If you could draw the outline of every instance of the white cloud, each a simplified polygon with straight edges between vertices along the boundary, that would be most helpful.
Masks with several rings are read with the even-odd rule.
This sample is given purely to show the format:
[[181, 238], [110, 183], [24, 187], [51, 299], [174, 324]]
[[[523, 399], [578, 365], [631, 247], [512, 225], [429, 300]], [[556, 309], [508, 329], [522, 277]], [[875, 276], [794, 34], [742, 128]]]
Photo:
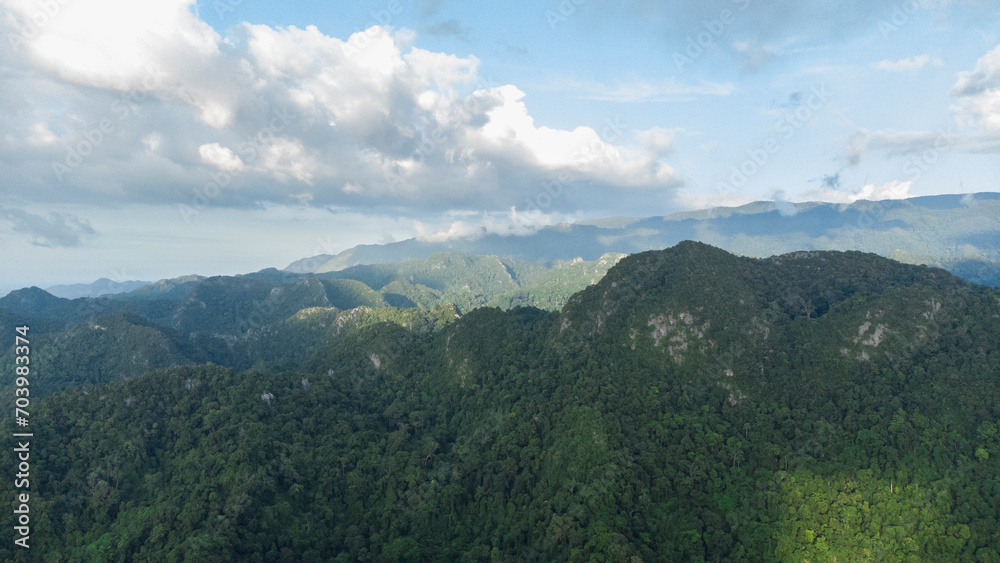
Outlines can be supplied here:
[[675, 131], [658, 127], [654, 127], [648, 130], [639, 132], [639, 136], [646, 148], [653, 154], [663, 155], [673, 151], [675, 138], [674, 135]]
[[995, 132], [1000, 130], [1000, 45], [978, 60], [973, 71], [961, 72], [951, 94], [959, 99], [959, 104], [952, 109], [958, 122], [963, 125], [978, 127]]
[[944, 63], [938, 58], [925, 54], [909, 58], [906, 58], [894, 61], [890, 60], [883, 60], [873, 65], [874, 69], [892, 72], [901, 72], [919, 70], [923, 68], [929, 63], [939, 66]]
[[935, 160], [945, 153], [952, 151], [961, 151], [969, 153], [993, 153], [1000, 152], [1000, 135], [995, 131], [974, 131], [952, 127], [935, 131], [870, 131], [862, 128], [847, 140], [846, 157], [851, 167], [876, 154], [889, 158], [900, 157], [918, 158], [924, 161]]
[[[228, 171], [234, 171], [244, 169], [244, 164], [240, 158], [230, 149], [226, 147], [222, 147], [219, 143], [203, 144], [199, 148], [199, 152], [202, 162], [212, 165], [221, 170]], [[158, 143], [151, 141], [151, 149]]]
[[27, 139], [28, 143], [35, 145], [50, 145], [58, 141], [58, 137], [48, 128], [47, 124], [40, 122], [30, 125], [30, 133]]
[[906, 199], [914, 196], [908, 192], [912, 186], [913, 181], [902, 181], [894, 180], [880, 185], [870, 184], [866, 185], [856, 192], [826, 189], [811, 190], [804, 193], [805, 197], [818, 201], [834, 203], [853, 203], [860, 200], [877, 201], [895, 199]]
[[[974, 153], [994, 153], [1000, 151], [1000, 45], [978, 60], [973, 71], [960, 72], [951, 92], [958, 102], [951, 109], [957, 126], [931, 131], [892, 131], [859, 129], [847, 142], [847, 160], [850, 165], [856, 165], [862, 160], [876, 153], [889, 157], [921, 155], [926, 159], [938, 157], [944, 151], [957, 150]], [[939, 64], [938, 59], [924, 55], [895, 62], [883, 61], [877, 65], [887, 70], [905, 70], [922, 66], [928, 62]]]
[[989, 139], [983, 136], [970, 135], [953, 128], [934, 131], [872, 131], [861, 129], [851, 136], [847, 143], [847, 160], [850, 165], [855, 166], [862, 160], [876, 153], [889, 157], [898, 157], [923, 153], [934, 153], [933, 159], [946, 151], [957, 149], [976, 151], [987, 149], [991, 144]]
[[322, 167], [316, 159], [309, 155], [307, 150], [299, 140], [282, 138], [277, 139], [266, 147], [263, 157], [262, 168], [269, 172], [282, 181], [289, 181], [290, 177], [311, 185], [314, 177], [314, 173], [322, 171]]
[[784, 190], [777, 189], [772, 191], [770, 200], [774, 202], [776, 208], [782, 216], [793, 216], [797, 214], [798, 210], [792, 202], [787, 198]]
[[[580, 126], [571, 131], [536, 126], [521, 98], [526, 95], [514, 86], [507, 85], [490, 91], [486, 94], [501, 101], [488, 112], [488, 123], [469, 137], [474, 144], [488, 154], [509, 154], [517, 150], [521, 157], [546, 169], [571, 171], [585, 179], [597, 180], [608, 185], [636, 187], [660, 187], [676, 185], [680, 180], [671, 167], [659, 161], [657, 152], [644, 149], [634, 149], [607, 141], [593, 128]], [[611, 123], [604, 132], [604, 137], [617, 139], [622, 137], [626, 126], [620, 123]]]
[[450, 223], [446, 229], [434, 230], [420, 221], [414, 221], [417, 239], [426, 242], [441, 242], [458, 239], [474, 240], [488, 234], [522, 236], [530, 235], [547, 226], [574, 221], [571, 217], [545, 213], [538, 210], [518, 211], [512, 207], [506, 214], [496, 215], [488, 213], [466, 212], [457, 212], [467, 218]]
[[[203, 122], [218, 129], [230, 124], [237, 101], [235, 90], [220, 87], [219, 82], [233, 74], [219, 48], [220, 35], [191, 12], [195, 0], [161, 0], [142, 2], [126, 0], [92, 0], [88, 2], [57, 2], [58, 10], [25, 44], [30, 61], [40, 69], [70, 83], [121, 92], [148, 92], [165, 99], [181, 100], [198, 108]], [[24, 0], [5, 0], [1, 3], [20, 26], [37, 16], [39, 8], [36, 2]]]
[[700, 193], [693, 193], [681, 190], [676, 193], [676, 202], [683, 208], [696, 210], [717, 207], [738, 207], [759, 200], [751, 195], [733, 191], [726, 192], [717, 190]]
[[[21, 197], [60, 201], [88, 195], [136, 203], [190, 204], [177, 200], [176, 187], [205, 185], [217, 170], [242, 172], [211, 201], [213, 205], [249, 206], [268, 201], [285, 202], [299, 193], [309, 192], [311, 205], [430, 208], [481, 206], [501, 210], [537, 193], [544, 182], [563, 176], [609, 197], [637, 189], [673, 189], [683, 180], [661, 157], [669, 152], [673, 138], [667, 129], [606, 135], [601, 126], [560, 129], [538, 124], [528, 110], [525, 93], [513, 85], [480, 84], [478, 59], [428, 51], [408, 45], [413, 33], [375, 26], [342, 39], [326, 35], [313, 26], [280, 28], [245, 23], [231, 28], [231, 36], [223, 39], [193, 13], [194, 0], [150, 0], [140, 5], [122, 0], [94, 0], [85, 4], [67, 3], [55, 19], [24, 45], [27, 58], [0, 54], [0, 80], [9, 80], [26, 112], [0, 112], [0, 151], [8, 162]], [[732, 85], [664, 85], [604, 92], [622, 99], [731, 92]], [[54, 184], [52, 163], [63, 163], [77, 145], [89, 152]], [[29, 17], [36, 5], [26, 0], [0, 0], [15, 19]], [[104, 122], [110, 130], [95, 143], [87, 139]], [[555, 206], [579, 205], [563, 197]], [[0, 17], [5, 32], [16, 25]]]

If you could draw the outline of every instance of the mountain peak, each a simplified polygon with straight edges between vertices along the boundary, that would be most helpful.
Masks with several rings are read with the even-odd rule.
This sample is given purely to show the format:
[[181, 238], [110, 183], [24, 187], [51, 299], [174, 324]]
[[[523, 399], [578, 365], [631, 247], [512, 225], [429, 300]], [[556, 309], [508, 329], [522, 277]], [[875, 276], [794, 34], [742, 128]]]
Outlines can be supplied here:
[[36, 286], [32, 286], [11, 292], [0, 300], [0, 309], [5, 309], [17, 314], [29, 316], [34, 316], [43, 311], [50, 311], [58, 309], [69, 303], [69, 300], [59, 298]]
[[[600, 282], [574, 295], [562, 310], [559, 333], [569, 330], [570, 339], [584, 343], [597, 334], [620, 340], [652, 331], [653, 339], [681, 326], [689, 327], [699, 344], [744, 338], [748, 330], [764, 334], [772, 330], [775, 323], [822, 317], [835, 306], [857, 296], [874, 299], [917, 285], [943, 293], [972, 285], [941, 270], [902, 264], [874, 254], [858, 252], [818, 251], [790, 253], [765, 259], [736, 256], [718, 248], [700, 242], [684, 241], [668, 249], [638, 253], [622, 259]], [[685, 337], [690, 346], [695, 347], [695, 340]]]

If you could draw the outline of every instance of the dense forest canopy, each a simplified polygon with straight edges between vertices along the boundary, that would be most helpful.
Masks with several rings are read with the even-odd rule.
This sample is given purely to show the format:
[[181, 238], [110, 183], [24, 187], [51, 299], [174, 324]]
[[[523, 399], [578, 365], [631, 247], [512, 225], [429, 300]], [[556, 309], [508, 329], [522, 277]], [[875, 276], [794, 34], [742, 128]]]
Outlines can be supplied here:
[[[741, 258], [704, 244], [685, 242], [671, 248], [628, 256], [559, 308], [457, 306], [436, 300], [430, 307], [396, 308], [373, 287], [403, 281], [371, 269], [365, 289], [333, 276], [289, 283], [260, 277], [239, 280], [249, 298], [225, 301], [230, 319], [201, 307], [163, 307], [157, 299], [141, 301], [143, 309], [105, 311], [68, 329], [53, 325], [45, 310], [66, 305], [37, 294], [2, 316], [4, 330], [32, 314], [47, 333], [37, 339], [38, 386], [47, 392], [32, 412], [32, 550], [14, 550], [11, 527], [3, 528], [0, 559], [17, 561], [406, 561], [433, 560], [553, 561], [1000, 561], [1000, 293], [933, 268], [910, 266], [860, 252], [802, 252], [765, 259]], [[13, 506], [12, 482], [3, 480], [0, 497]], [[13, 458], [0, 456], [0, 473], [14, 475]], [[329, 305], [331, 295], [368, 303]], [[0, 431], [13, 433], [12, 420], [4, 418]]]

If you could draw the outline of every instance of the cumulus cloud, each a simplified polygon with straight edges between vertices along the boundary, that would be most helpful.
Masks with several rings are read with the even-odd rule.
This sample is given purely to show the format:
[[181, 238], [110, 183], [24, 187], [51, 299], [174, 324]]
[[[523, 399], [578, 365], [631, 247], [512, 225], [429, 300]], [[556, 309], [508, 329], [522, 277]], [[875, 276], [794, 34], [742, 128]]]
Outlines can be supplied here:
[[[22, 42], [26, 57], [0, 53], [0, 78], [11, 86], [0, 93], [0, 149], [18, 196], [25, 201], [74, 201], [190, 204], [192, 194], [179, 193], [178, 186], [203, 186], [224, 171], [227, 185], [212, 192], [214, 205], [255, 206], [263, 202], [307, 201], [317, 206], [505, 209], [537, 192], [542, 184], [564, 175], [609, 197], [649, 189], [671, 189], [683, 183], [680, 175], [659, 158], [670, 149], [669, 137], [662, 132], [609, 138], [599, 133], [601, 126], [560, 129], [537, 124], [529, 111], [525, 93], [513, 85], [483, 83], [476, 57], [433, 52], [410, 46], [411, 32], [376, 25], [345, 38], [329, 36], [316, 29], [239, 24], [224, 39], [196, 16], [193, 0], [153, 0], [139, 4], [123, 0], [94, 0], [85, 4], [67, 3], [46, 27]], [[670, 84], [605, 93], [623, 98], [673, 96], [699, 91], [725, 94], [732, 86], [704, 84], [689, 87]], [[7, 17], [0, 18], [0, 33], [17, 30], [36, 8], [26, 0], [0, 0]], [[562, 198], [554, 205], [569, 207], [572, 198]]]
[[998, 46], [978, 60], [973, 70], [960, 73], [957, 81], [952, 90], [952, 95], [958, 99], [958, 104], [952, 108], [957, 120], [960, 124], [977, 127], [994, 132], [1000, 131], [1000, 46]]
[[[152, 91], [167, 99], [182, 99], [198, 108], [200, 121], [217, 128], [227, 126], [234, 115], [235, 91], [209, 87], [209, 78], [230, 76], [234, 69], [229, 67], [219, 47], [221, 37], [191, 12], [192, 0], [161, 0], [139, 3], [122, 0], [100, 0], [96, 2], [60, 2], [56, 13], [28, 39], [23, 41], [29, 61], [67, 82], [101, 89], [121, 92]], [[39, 9], [37, 3], [24, 0], [4, 0], [9, 22], [13, 21], [16, 27], [30, 26]]]
[[52, 212], [46, 217], [15, 208], [0, 207], [0, 221], [9, 222], [11, 235], [29, 236], [32, 245], [46, 247], [73, 247], [81, 245], [82, 237], [98, 234], [87, 222], [74, 215]]
[[873, 65], [875, 69], [893, 72], [901, 72], [919, 70], [923, 68], [929, 63], [936, 65], [941, 65], [942, 61], [937, 57], [932, 57], [925, 54], [909, 58], [906, 58], [894, 61], [890, 60], [879, 61]]
[[[656, 152], [631, 150], [604, 140], [594, 128], [578, 127], [571, 131], [536, 126], [522, 99], [526, 94], [512, 85], [497, 88], [495, 94], [497, 103], [488, 113], [489, 120], [477, 134], [476, 145], [488, 153], [509, 155], [516, 152], [534, 161], [536, 165], [549, 170], [573, 170], [588, 178], [606, 183], [637, 187], [661, 187], [676, 184], [677, 178], [672, 168], [660, 162]], [[619, 129], [610, 134], [621, 134]]]

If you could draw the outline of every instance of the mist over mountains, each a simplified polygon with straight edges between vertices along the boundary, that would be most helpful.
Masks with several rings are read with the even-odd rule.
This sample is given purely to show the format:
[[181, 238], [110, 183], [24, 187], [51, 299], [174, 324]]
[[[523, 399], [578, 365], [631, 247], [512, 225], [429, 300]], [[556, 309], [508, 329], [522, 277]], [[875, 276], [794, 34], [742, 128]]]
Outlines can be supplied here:
[[[628, 254], [669, 247], [683, 240], [696, 240], [745, 256], [764, 257], [802, 250], [856, 250], [875, 253], [905, 263], [938, 266], [972, 282], [1000, 287], [1000, 193], [981, 193], [916, 197], [904, 200], [860, 201], [850, 204], [760, 201], [738, 207], [720, 207], [674, 214], [663, 217], [614, 217], [544, 227], [529, 235], [506, 235], [485, 233], [477, 237], [435, 241], [413, 238], [391, 243], [359, 245], [334, 255], [324, 254], [292, 261], [283, 270], [292, 273], [331, 273], [355, 266], [390, 264], [425, 258], [440, 252], [460, 252], [474, 256], [493, 256], [523, 262], [597, 261], [606, 253]], [[161, 290], [154, 287], [175, 282], [115, 281], [104, 278], [91, 283], [65, 284], [45, 288], [52, 295], [69, 299], [125, 294], [147, 285], [143, 291], [153, 295]], [[204, 276], [184, 276], [188, 285]]]
[[939, 266], [976, 283], [1000, 287], [1000, 192], [917, 197], [904, 200], [860, 201], [850, 204], [771, 202], [757, 202], [734, 208], [721, 207], [649, 218], [611, 218], [545, 227], [528, 236], [508, 236], [489, 234], [473, 239], [458, 238], [440, 242], [412, 239], [381, 245], [361, 245], [334, 255], [321, 255], [296, 261], [285, 267], [290, 272], [330, 272], [361, 264], [381, 264], [426, 257], [435, 252], [455, 250], [474, 255], [490, 254], [522, 261], [586, 259], [594, 260], [607, 252], [633, 253], [669, 247], [683, 240], [696, 240], [745, 256], [765, 257], [801, 250], [855, 250], [875, 253], [905, 263]]

